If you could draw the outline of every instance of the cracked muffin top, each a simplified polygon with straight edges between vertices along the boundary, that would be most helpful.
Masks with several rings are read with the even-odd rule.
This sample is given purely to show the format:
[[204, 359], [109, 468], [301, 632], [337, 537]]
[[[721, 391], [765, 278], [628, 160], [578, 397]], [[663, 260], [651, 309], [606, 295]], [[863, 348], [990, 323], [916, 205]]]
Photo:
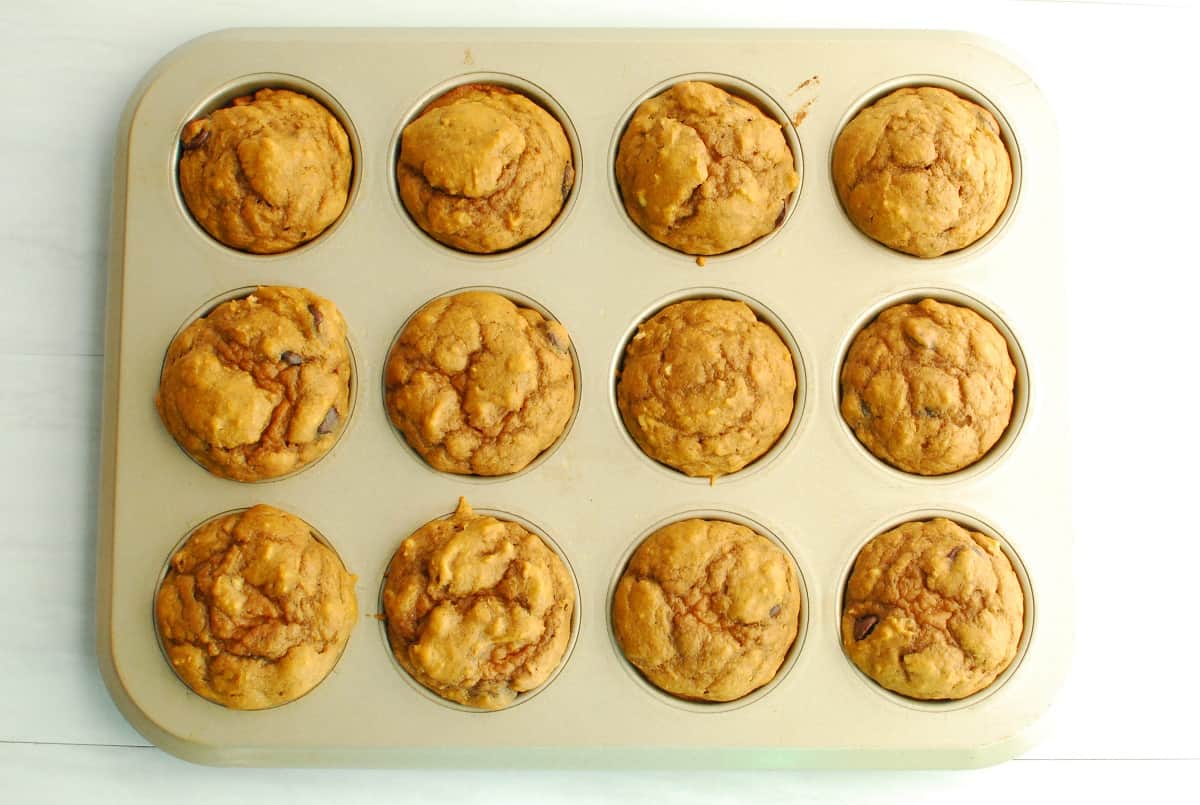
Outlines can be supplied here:
[[305, 694], [322, 681], [338, 661], [358, 617], [353, 577], [331, 550], [316, 539], [308, 524], [293, 515], [263, 504], [246, 510], [214, 519], [197, 529], [175, 554], [155, 599], [156, 623], [165, 652], [179, 677], [200, 696], [234, 709], [253, 710], [285, 704]]
[[841, 414], [859, 439], [876, 457], [904, 471], [924, 475], [941, 475], [968, 467], [989, 452], [1009, 425], [1013, 408], [1016, 371], [1005, 339], [995, 326], [971, 309], [927, 299], [917, 304], [901, 304], [888, 308], [854, 337], [841, 371]]
[[347, 202], [353, 165], [349, 139], [341, 124], [326, 108], [312, 98], [287, 90], [261, 89], [252, 96], [238, 97], [231, 105], [189, 122], [182, 131], [178, 178], [185, 202], [194, 219], [213, 237], [228, 246], [255, 254], [284, 252], [316, 237], [339, 218]]
[[168, 347], [155, 403], [162, 421], [179, 445], [212, 474], [240, 481], [257, 481], [278, 477], [305, 466], [326, 453], [337, 440], [349, 411], [351, 368], [345, 321], [333, 303], [299, 287], [263, 286], [245, 298], [228, 301], [186, 327]]
[[739, 248], [774, 230], [782, 220], [789, 196], [800, 186], [795, 160], [777, 121], [764, 114], [757, 106], [705, 82], [682, 82], [640, 104], [620, 140], [615, 167], [624, 207], [635, 223], [652, 238], [680, 252], [697, 255], [716, 255]]
[[524, 468], [558, 439], [572, 414], [576, 394], [569, 336], [564, 326], [491, 291], [470, 291], [434, 300], [419, 310], [405, 327], [390, 352], [385, 369], [386, 398], [390, 418], [409, 443], [432, 467], [444, 472], [490, 476], [514, 473]]
[[561, 558], [538, 537], [517, 523], [475, 513], [463, 497], [452, 516], [425, 524], [400, 545], [389, 564], [382, 598], [389, 642], [398, 662], [418, 682], [444, 699], [482, 709], [502, 709], [547, 680], [561, 662], [569, 644], [575, 600], [575, 586]]
[[396, 172], [401, 201], [420, 228], [441, 243], [471, 253], [490, 253], [511, 249], [543, 232], [557, 217], [574, 183], [575, 171], [569, 143], [559, 120], [525, 96], [495, 84], [470, 84], [458, 86], [433, 101], [403, 130]]
[[1020, 581], [997, 541], [981, 533], [970, 532], [950, 520], [939, 518], [927, 521], [906, 523], [871, 540], [859, 553], [846, 589], [841, 628], [843, 646], [848, 656], [865, 673], [887, 689], [912, 698], [927, 700], [964, 698], [989, 686], [1013, 662], [1022, 633], [1025, 603]]
[[833, 151], [833, 181], [848, 216], [863, 233], [893, 249], [926, 259], [969, 246], [989, 231], [1006, 208], [1013, 181], [1011, 159], [994, 116], [989, 111], [946, 90], [933, 87], [901, 88], [860, 111], [840, 132]]
[[738, 471], [767, 452], [778, 439], [791, 419], [797, 380], [791, 353], [773, 328], [759, 320], [744, 302], [721, 299], [698, 299], [671, 304], [642, 323], [627, 346], [617, 386], [618, 407], [629, 433], [647, 455], [690, 476], [713, 478]]
[[801, 602], [798, 578], [789, 556], [773, 542], [742, 525], [720, 520], [689, 519], [671, 524], [653, 533], [637, 547], [617, 585], [612, 604], [613, 630], [625, 656], [654, 686], [683, 699], [721, 702], [735, 700], [772, 681], [797, 635]]

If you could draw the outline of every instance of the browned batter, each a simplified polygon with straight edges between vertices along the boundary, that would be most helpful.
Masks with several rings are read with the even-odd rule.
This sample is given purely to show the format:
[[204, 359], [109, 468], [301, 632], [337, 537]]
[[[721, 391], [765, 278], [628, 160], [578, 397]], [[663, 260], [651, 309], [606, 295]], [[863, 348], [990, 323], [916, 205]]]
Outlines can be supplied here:
[[542, 233], [557, 216], [573, 184], [575, 171], [569, 144], [560, 122], [525, 96], [497, 85], [471, 84], [456, 87], [432, 102], [403, 132], [396, 171], [401, 200], [420, 228], [442, 243], [468, 252], [490, 253], [512, 248]]
[[460, 498], [457, 510], [451, 517], [426, 523], [401, 544], [388, 567], [383, 599], [389, 642], [398, 661], [413, 678], [443, 698], [474, 707], [493, 710], [508, 706], [521, 694], [545, 682], [562, 661], [570, 638], [576, 590], [563, 561], [538, 537], [516, 523], [473, 513], [465, 498]]
[[944, 89], [929, 87], [899, 89], [859, 112], [838, 135], [833, 154], [834, 184], [850, 219], [868, 236], [896, 250], [922, 257], [933, 257], [968, 246], [988, 232], [1006, 208], [1013, 181], [1011, 160], [994, 116], [985, 109]]
[[346, 205], [353, 165], [349, 139], [341, 124], [324, 106], [309, 97], [287, 90], [261, 89], [252, 96], [239, 97], [229, 106], [187, 123], [180, 138], [183, 151], [179, 163], [179, 183], [186, 203], [195, 220], [216, 239], [231, 247], [255, 253], [283, 252], [316, 237], [338, 218]]
[[1013, 661], [1023, 629], [1024, 599], [1018, 578], [998, 543], [986, 535], [969, 531], [943, 517], [928, 521], [906, 523], [873, 539], [860, 551], [846, 590], [842, 620], [842, 644], [853, 662], [881, 685], [893, 691], [917, 699], [960, 699], [988, 687]]
[[771, 541], [744, 526], [726, 521], [691, 519], [670, 524], [648, 537], [635, 551], [615, 590], [612, 614], [614, 631], [625, 655], [654, 685], [680, 698], [711, 701], [735, 700], [772, 680], [797, 636], [800, 605], [799, 579], [787, 554]]
[[797, 378], [791, 354], [777, 333], [742, 302], [719, 299], [700, 299], [671, 304], [641, 324], [626, 349], [617, 389], [618, 406], [627, 429], [646, 454], [691, 476], [712, 477], [736, 472], [768, 451], [785, 429], [792, 415]]
[[336, 442], [349, 411], [351, 365], [344, 320], [333, 303], [299, 287], [264, 286], [245, 298], [228, 301], [186, 327], [169, 346], [155, 402], [163, 423], [182, 448], [213, 474], [241, 481], [254, 481], [277, 477], [300, 468], [325, 454]]
[[752, 104], [705, 82], [682, 82], [640, 105], [621, 138], [615, 167], [625, 209], [639, 227], [657, 241], [687, 254], [715, 255], [739, 248], [774, 230], [782, 219], [788, 198], [800, 186], [794, 158], [778, 123]]
[[574, 406], [575, 388], [569, 336], [561, 324], [492, 292], [471, 291], [437, 299], [423, 307], [409, 322], [389, 354], [385, 378], [389, 416], [411, 446], [435, 468], [445, 472], [492, 476], [518, 472], [555, 442], [567, 424]]
[[353, 575], [347, 572], [333, 552], [317, 540], [304, 520], [267, 505], [258, 506], [216, 519], [196, 529], [173, 559], [155, 600], [156, 626], [169, 660], [180, 678], [200, 696], [235, 709], [255, 710], [287, 703], [307, 693], [324, 679], [338, 661], [358, 617]]
[[902, 470], [923, 475], [941, 475], [969, 466], [989, 451], [1008, 427], [1013, 407], [1016, 372], [1006, 341], [996, 327], [971, 309], [926, 299], [917, 304], [901, 304], [889, 308], [855, 336], [841, 371], [841, 414], [860, 440], [875, 456]]

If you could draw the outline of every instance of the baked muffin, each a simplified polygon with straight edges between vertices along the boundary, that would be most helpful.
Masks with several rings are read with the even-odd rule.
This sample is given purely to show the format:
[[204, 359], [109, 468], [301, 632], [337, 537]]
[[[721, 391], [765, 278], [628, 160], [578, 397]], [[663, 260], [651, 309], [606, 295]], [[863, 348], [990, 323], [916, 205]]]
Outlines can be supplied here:
[[611, 608], [614, 633], [627, 659], [656, 687], [683, 699], [720, 702], [735, 700], [772, 681], [797, 635], [801, 602], [797, 574], [787, 554], [773, 542], [742, 525], [718, 520], [690, 519], [673, 523], [649, 535], [636, 549], [618, 583]]
[[490, 476], [519, 472], [558, 439], [568, 422], [574, 406], [575, 386], [569, 336], [561, 324], [492, 292], [469, 291], [431, 301], [411, 318], [390, 351], [385, 370], [385, 388], [389, 416], [408, 442], [432, 467], [444, 472]]
[[946, 90], [933, 87], [901, 88], [860, 111], [840, 132], [833, 151], [833, 175], [835, 187], [848, 216], [863, 233], [893, 249], [920, 257], [935, 257], [970, 245], [989, 231], [1006, 208], [1013, 181], [1011, 160], [995, 117], [985, 109]]
[[189, 122], [182, 131], [178, 182], [192, 217], [212, 236], [229, 247], [253, 253], [279, 253], [313, 239], [339, 218], [347, 202], [353, 163], [348, 136], [340, 123], [325, 107], [311, 98], [288, 90], [261, 89], [252, 96], [238, 97], [231, 105]]
[[181, 447], [213, 474], [239, 481], [262, 481], [297, 470], [325, 454], [337, 441], [349, 411], [351, 368], [345, 321], [333, 303], [299, 287], [265, 286], [244, 298], [227, 301], [185, 328], [168, 348], [155, 401], [162, 422]]
[[617, 385], [617, 403], [628, 432], [647, 455], [690, 476], [713, 478], [740, 470], [769, 450], [785, 429], [792, 416], [797, 378], [791, 354], [777, 333], [742, 302], [720, 299], [698, 299], [671, 304], [641, 324], [626, 349]]
[[513, 248], [542, 233], [557, 217], [574, 182], [575, 172], [569, 143], [560, 123], [548, 112], [523, 95], [494, 84], [469, 84], [458, 86], [433, 101], [403, 130], [396, 172], [401, 201], [420, 228], [443, 244], [472, 253], [493, 253]]
[[570, 639], [575, 601], [574, 583], [561, 558], [538, 537], [516, 523], [474, 513], [465, 498], [461, 498], [452, 516], [425, 524], [402, 543], [390, 561], [382, 598], [389, 642], [400, 665], [418, 682], [444, 699], [482, 709], [501, 709], [546, 681], [562, 661]]
[[950, 520], [939, 518], [927, 521], [906, 523], [871, 540], [859, 553], [846, 589], [841, 627], [843, 647], [851, 660], [865, 673], [888, 690], [913, 698], [927, 700], [964, 698], [989, 686], [1013, 661], [1023, 631], [1024, 597], [1018, 578], [996, 540], [976, 532], [970, 532]]
[[678, 251], [695, 255], [716, 255], [739, 248], [774, 230], [781, 223], [789, 196], [800, 186], [795, 159], [777, 122], [754, 105], [706, 82], [682, 82], [639, 105], [621, 138], [614, 166], [624, 206], [632, 220], [650, 237]]
[[993, 447], [1007, 428], [1012, 414], [1016, 369], [1004, 338], [995, 326], [971, 309], [927, 299], [917, 304], [901, 304], [888, 308], [854, 337], [841, 371], [841, 414], [856, 436], [876, 457], [906, 472], [929, 476], [954, 472], [975, 463]]
[[219, 517], [197, 528], [173, 557], [155, 599], [155, 617], [162, 646], [177, 675], [194, 691], [205, 698], [234, 709], [255, 710], [285, 704], [305, 694], [321, 682], [338, 661], [357, 619], [355, 580], [332, 551], [316, 539], [309, 525], [291, 514], [264, 504]]

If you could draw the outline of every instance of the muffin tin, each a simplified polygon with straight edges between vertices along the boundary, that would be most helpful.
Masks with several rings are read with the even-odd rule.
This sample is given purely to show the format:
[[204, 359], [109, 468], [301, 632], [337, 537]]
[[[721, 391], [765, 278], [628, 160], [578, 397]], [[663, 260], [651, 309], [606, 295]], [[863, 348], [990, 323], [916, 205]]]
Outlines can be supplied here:
[[[174, 754], [198, 762], [235, 765], [752, 767], [971, 766], [998, 762], [1027, 749], [1065, 671], [1070, 641], [1066, 371], [1057, 143], [1051, 115], [1033, 81], [991, 45], [960, 33], [841, 31], [457, 30], [225, 30], [171, 52], [145, 79], [126, 110], [114, 173], [100, 507], [97, 615], [100, 668], [119, 709], [144, 736]], [[172, 550], [190, 530], [216, 515], [262, 501], [309, 521], [356, 575], [361, 618], [335, 671], [304, 698], [267, 711], [237, 712], [206, 701], [180, 683], [160, 651], [152, 618], [152, 599]], [[283, 479], [250, 485], [213, 477], [187, 458], [160, 424], [152, 402], [167, 344], [185, 322], [259, 283], [305, 286], [337, 303], [347, 320], [355, 365], [354, 407], [340, 440], [325, 458]], [[452, 512], [460, 494], [480, 511], [513, 518], [547, 537], [566, 559], [578, 586], [576, 629], [567, 657], [551, 681], [500, 712], [471, 711], [426, 694], [392, 659], [378, 614], [383, 573], [398, 543], [426, 521]], [[531, 467], [511, 477], [479, 478], [440, 474], [423, 463], [393, 430], [383, 406], [382, 365], [401, 324], [428, 300], [465, 287], [488, 287], [553, 314], [572, 334], [579, 381], [577, 410], [564, 437]], [[697, 514], [743, 522], [782, 544], [796, 561], [804, 594], [800, 636], [773, 683], [735, 702], [711, 706], [672, 698], [647, 684], [617, 650], [608, 620], [610, 593], [632, 548], [656, 527]], [[842, 590], [857, 551], [869, 538], [902, 521], [941, 515], [999, 538], [1019, 573], [1028, 603], [1019, 657], [995, 685], [961, 702], [917, 702], [889, 693], [862, 675], [842, 653], [838, 633]], [[686, 477], [644, 456], [620, 424], [613, 381], [625, 343], [641, 320], [667, 303], [701, 295], [743, 299], [779, 331], [795, 357], [799, 380], [794, 418], [778, 444], [758, 462], [714, 482]], [[922, 479], [886, 466], [860, 446], [838, 415], [838, 372], [852, 335], [887, 304], [929, 296], [971, 306], [1001, 327], [1019, 369], [1017, 399], [1009, 431], [982, 461], [955, 474]], [[777, 231], [738, 251], [700, 261], [650, 241], [623, 212], [612, 170], [617, 139], [637, 103], [683, 78], [710, 80], [780, 116], [801, 170], [801, 185]], [[829, 174], [836, 132], [857, 109], [900, 85], [943, 85], [996, 111], [1013, 158], [1015, 181], [1009, 208], [991, 233], [963, 251], [925, 261], [888, 250], [859, 233], [841, 211]], [[576, 159], [577, 181], [558, 219], [545, 234], [510, 252], [482, 257], [449, 250], [419, 231], [400, 205], [393, 175], [400, 130], [426, 102], [457, 83], [494, 81], [524, 91], [562, 120]], [[180, 131], [190, 118], [263, 86], [295, 88], [324, 102], [346, 125], [356, 165], [343, 217], [318, 238], [288, 253], [260, 257], [222, 247], [192, 221], [179, 195], [175, 173]]]

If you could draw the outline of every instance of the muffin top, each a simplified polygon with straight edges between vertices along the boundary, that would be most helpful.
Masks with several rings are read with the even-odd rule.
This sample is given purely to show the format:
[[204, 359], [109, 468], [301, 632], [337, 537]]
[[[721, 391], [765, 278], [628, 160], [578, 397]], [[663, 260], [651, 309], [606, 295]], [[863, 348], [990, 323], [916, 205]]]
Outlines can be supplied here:
[[738, 471], [771, 448], [791, 420], [797, 380], [792, 356], [777, 333], [742, 302], [720, 299], [698, 299], [671, 304], [641, 324], [626, 348], [617, 388], [618, 407], [628, 431], [647, 455], [688, 475], [713, 478]]
[[309, 97], [287, 90], [261, 89], [252, 96], [238, 97], [230, 106], [189, 122], [183, 129], [179, 165], [180, 188], [193, 218], [212, 236], [229, 247], [255, 253], [284, 252], [316, 237], [338, 218], [346, 205], [353, 165], [348, 136], [339, 122], [324, 106]]
[[689, 519], [671, 524], [653, 533], [636, 549], [617, 585], [613, 600], [613, 630], [626, 657], [652, 684], [680, 698], [709, 701], [729, 701], [742, 697], [773, 679], [798, 633], [800, 591], [795, 569], [784, 551], [768, 539], [739, 524], [716, 520]]
[[996, 540], [940, 517], [927, 522], [908, 522], [871, 540], [859, 553], [846, 589], [841, 628], [843, 647], [853, 663], [888, 690], [917, 699], [961, 699], [987, 687], [1013, 662], [1023, 629], [1024, 597], [1018, 578]]
[[927, 299], [917, 304], [901, 304], [888, 308], [854, 337], [841, 371], [841, 413], [860, 441], [878, 458], [906, 472], [938, 476], [970, 466], [990, 450], [1008, 427], [1013, 407], [1016, 370], [1004, 338], [995, 326], [971, 309]]
[[427, 522], [400, 545], [388, 568], [383, 597], [389, 643], [400, 665], [417, 681], [444, 699], [483, 709], [500, 709], [512, 703], [519, 694], [535, 688], [547, 680], [561, 662], [570, 639], [576, 591], [563, 561], [538, 537], [516, 523], [474, 513], [465, 498], [460, 498], [457, 510], [449, 518]]
[[783, 135], [780, 124], [752, 104], [710, 84], [695, 81], [676, 84], [667, 91], [640, 104], [620, 140], [615, 167], [625, 209], [637, 225], [652, 238], [676, 250], [695, 255], [715, 255], [739, 248], [772, 231], [781, 222], [788, 198], [800, 186], [793, 155]]
[[569, 143], [560, 123], [548, 112], [523, 95], [495, 84], [470, 84], [458, 86], [433, 101], [403, 132], [396, 172], [402, 202], [420, 228], [447, 246], [474, 253], [491, 253], [513, 248], [543, 232], [555, 220], [574, 182], [575, 171]]
[[1013, 181], [1011, 160], [996, 120], [989, 111], [946, 90], [932, 87], [901, 88], [860, 111], [839, 134], [833, 153], [834, 183], [844, 208], [855, 225], [868, 236], [896, 250], [921, 257], [934, 257], [970, 245], [989, 231], [1006, 208]]
[[556, 441], [572, 414], [575, 397], [573, 365], [566, 328], [493, 292], [470, 291], [434, 300], [417, 312], [404, 328], [389, 355], [385, 371], [386, 393], [389, 415], [411, 446], [433, 467], [444, 472], [492, 476], [518, 472]]
[[155, 403], [164, 425], [181, 447], [213, 474], [239, 481], [256, 481], [277, 477], [298, 469], [325, 454], [337, 440], [349, 410], [351, 366], [345, 322], [333, 303], [299, 287], [263, 286], [245, 298], [228, 301], [186, 327], [169, 346]]
[[155, 615], [161, 642], [178, 676], [200, 696], [234, 709], [253, 710], [284, 704], [305, 694], [323, 680], [337, 662], [358, 617], [353, 575], [347, 572], [334, 553], [316, 539], [306, 523], [293, 515], [264, 504], [217, 518], [196, 529], [173, 557], [155, 600]]

